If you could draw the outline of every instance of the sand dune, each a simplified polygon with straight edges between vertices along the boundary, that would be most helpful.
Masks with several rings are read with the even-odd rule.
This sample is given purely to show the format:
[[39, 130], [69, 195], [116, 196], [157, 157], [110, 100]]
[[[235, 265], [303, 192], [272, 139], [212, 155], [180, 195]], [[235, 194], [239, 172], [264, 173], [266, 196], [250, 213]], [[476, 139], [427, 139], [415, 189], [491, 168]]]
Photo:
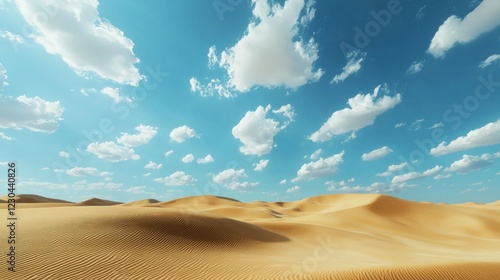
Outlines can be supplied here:
[[[343, 279], [406, 279], [410, 280], [453, 279], [500, 279], [500, 207], [489, 205], [454, 205], [413, 202], [383, 195], [348, 194], [319, 196], [291, 202], [271, 202], [257, 201], [246, 203], [223, 197], [210, 196], [188, 197], [166, 202], [142, 200], [124, 204], [95, 198], [77, 204], [85, 207], [33, 207], [17, 210], [21, 222], [18, 228], [18, 272], [9, 275], [6, 269], [0, 270], [0, 279]], [[1, 227], [0, 234], [7, 237], [7, 227]], [[42, 206], [51, 203], [30, 203]], [[50, 201], [41, 198], [36, 201]]]
[[[20, 194], [15, 197], [17, 203], [71, 203], [68, 201], [57, 199], [49, 198], [37, 195], [31, 194]], [[9, 197], [5, 196], [0, 197], [0, 198], [3, 202], [7, 201], [8, 198]]]
[[96, 198], [92, 198], [75, 204], [78, 206], [109, 206], [123, 204], [120, 202], [118, 202], [107, 200]]

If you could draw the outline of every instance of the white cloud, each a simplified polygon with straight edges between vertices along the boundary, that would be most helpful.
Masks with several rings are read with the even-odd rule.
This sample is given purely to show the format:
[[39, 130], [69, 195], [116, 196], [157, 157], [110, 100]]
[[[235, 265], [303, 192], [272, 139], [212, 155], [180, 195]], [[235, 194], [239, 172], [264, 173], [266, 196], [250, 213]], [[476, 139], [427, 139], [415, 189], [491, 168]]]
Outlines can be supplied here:
[[287, 180], [286, 179], [282, 179], [284, 180], [281, 180], [279, 184], [282, 185], [286, 184]]
[[314, 16], [313, 1], [309, 2], [304, 18], [299, 17], [305, 5], [304, 0], [289, 0], [285, 2], [283, 7], [275, 3], [271, 8], [266, 0], [252, 0], [254, 17], [248, 26], [246, 34], [234, 46], [223, 51], [219, 60], [219, 66], [225, 69], [229, 77], [228, 86], [240, 92], [244, 92], [255, 86], [262, 86], [270, 88], [280, 86], [291, 88], [297, 88], [311, 81], [316, 81], [324, 74], [321, 69], [314, 70], [314, 64], [318, 57], [318, 47], [312, 38], [306, 41], [298, 34], [301, 30]]
[[6, 133], [0, 132], [0, 139], [3, 139], [8, 141], [15, 140], [15, 138], [7, 136], [7, 135], [4, 134]]
[[212, 156], [210, 155], [212, 154], [209, 154], [203, 158], [197, 159], [197, 163], [202, 164], [204, 164], [214, 162], [214, 160]]
[[344, 154], [344, 150], [338, 154], [336, 154], [324, 159], [320, 157], [317, 161], [313, 161], [302, 165], [300, 169], [297, 172], [297, 177], [292, 180], [292, 182], [295, 182], [303, 180], [310, 180], [318, 177], [322, 177], [332, 175], [338, 172], [338, 165], [343, 162], [342, 158]]
[[[43, 46], [48, 53], [58, 55], [78, 74], [83, 75], [90, 73], [94, 73], [105, 79], [112, 80], [118, 83], [137, 86], [142, 77], [134, 65], [140, 61], [133, 53], [134, 44], [129, 38], [125, 37], [123, 32], [114, 26], [108, 21], [99, 17], [98, 10], [98, 1], [93, 0], [79, 1], [68, 1], [63, 5], [53, 1], [45, 0], [39, 1], [17, 0], [16, 4], [23, 17], [37, 32], [30, 36], [38, 43]], [[38, 16], [40, 11], [53, 11], [50, 16], [42, 17]]]
[[212, 179], [215, 183], [220, 184], [232, 190], [243, 190], [252, 188], [258, 185], [258, 183], [252, 183], [247, 181], [241, 182], [239, 180], [248, 177], [244, 169], [237, 170], [233, 169], [227, 169], [213, 176]]
[[299, 186], [295, 186], [286, 190], [287, 193], [295, 193], [299, 192], [301, 188]]
[[434, 175], [434, 179], [439, 180], [446, 179], [451, 177], [451, 174], [445, 174], [447, 175], [440, 174], [435, 176]]
[[492, 164], [491, 159], [494, 159], [500, 157], [500, 153], [492, 154], [486, 153], [480, 156], [476, 156], [464, 154], [462, 159], [456, 161], [451, 164], [452, 165], [444, 170], [447, 172], [455, 172], [464, 174], [484, 167]]
[[398, 165], [391, 165], [389, 166], [387, 171], [390, 172], [394, 172], [399, 171], [407, 167], [408, 167], [408, 163], [406, 162], [404, 162]]
[[97, 142], [89, 144], [87, 148], [87, 151], [92, 153], [96, 155], [100, 158], [105, 159], [111, 162], [116, 162], [128, 160], [133, 159], [131, 160], [136, 160], [141, 159], [139, 155], [135, 154], [134, 150], [130, 148], [118, 145], [114, 142], [111, 141], [107, 142], [100, 142], [102, 143]]
[[384, 147], [372, 151], [368, 153], [364, 153], [362, 156], [362, 160], [364, 161], [368, 161], [377, 159], [388, 155], [393, 152], [391, 149], [385, 146], [382, 146]]
[[313, 160], [315, 160], [319, 158], [319, 156], [323, 151], [322, 149], [318, 149], [310, 155], [310, 159]]
[[187, 163], [189, 163], [193, 161], [194, 159], [194, 155], [192, 154], [188, 154], [186, 155], [182, 158], [182, 162]]
[[96, 176], [97, 174], [98, 176], [99, 172], [96, 168], [90, 167], [74, 167], [74, 168], [67, 170], [65, 173], [71, 176], [78, 177]]
[[[395, 97], [383, 96], [382, 98], [376, 99], [381, 87], [379, 84], [375, 89], [373, 94], [365, 94], [367, 95], [358, 94], [354, 97], [349, 99], [348, 103], [351, 108], [347, 108], [334, 112], [328, 120], [322, 125], [320, 129], [312, 134], [309, 139], [314, 142], [323, 142], [331, 139], [334, 135], [338, 135], [353, 131], [357, 131], [367, 126], [372, 125], [377, 117], [401, 102], [401, 95], [397, 93]], [[382, 90], [387, 91], [384, 87]]]
[[145, 177], [148, 177], [153, 173], [149, 172], [142, 175]]
[[158, 178], [153, 180], [156, 182], [162, 183], [168, 186], [185, 186], [194, 184], [197, 180], [193, 177], [190, 175], [185, 174], [183, 171], [177, 171], [168, 176], [164, 178]]
[[498, 61], [500, 61], [500, 54], [495, 54], [490, 56], [486, 59], [487, 60], [482, 61], [479, 66], [481, 68], [485, 68], [490, 65]]
[[171, 139], [172, 140], [176, 142], [181, 143], [185, 141], [185, 140], [189, 138], [198, 137], [195, 130], [185, 125], [181, 126], [173, 129], [169, 135]]
[[8, 79], [7, 73], [6, 75], [7, 72], [3, 65], [0, 62], [0, 89], [1, 91], [3, 87], [9, 85], [7, 82], [7, 77]]
[[392, 179], [392, 184], [396, 184], [398, 185], [406, 183], [406, 182], [424, 178], [431, 176], [432, 176], [437, 173], [442, 169], [442, 166], [434, 166], [436, 167], [427, 170], [421, 173], [417, 172], [412, 172], [396, 176]]
[[119, 88], [116, 88], [106, 87], [101, 90], [101, 93], [108, 96], [113, 99], [114, 102], [117, 103], [123, 102], [124, 101], [131, 102], [133, 101], [129, 98], [127, 98], [120, 96], [119, 92]]
[[257, 155], [259, 156], [270, 153], [274, 145], [274, 138], [286, 125], [279, 126], [279, 122], [269, 118], [269, 119], [265, 117], [271, 108], [270, 104], [265, 108], [260, 106], [254, 111], [248, 111], [238, 124], [232, 128], [232, 135], [244, 145], [240, 147], [240, 152], [246, 155]]
[[342, 73], [335, 76], [334, 77], [330, 82], [331, 83], [337, 83], [342, 82], [348, 77], [354, 74], [360, 70], [361, 68], [361, 64], [364, 60], [366, 57], [367, 52], [363, 52], [359, 50], [354, 50], [356, 51], [350, 51], [347, 55], [347, 60], [348, 58], [347, 64], [342, 68], [343, 72]]
[[68, 158], [70, 156], [69, 153], [68, 153], [65, 151], [61, 151], [60, 153], [59, 151], [59, 156], [64, 158]]
[[261, 160], [257, 163], [253, 164], [255, 172], [256, 171], [260, 171], [264, 170], [267, 166], [269, 162], [269, 160]]
[[8, 162], [0, 162], [0, 166], [7, 166], [8, 164]]
[[294, 108], [289, 104], [285, 105], [284, 105], [277, 110], [273, 110], [271, 111], [275, 114], [282, 115], [282, 116], [287, 119], [283, 121], [283, 124], [280, 129], [283, 129], [287, 127], [290, 123], [294, 121], [295, 115]]
[[411, 75], [411, 74], [415, 74], [421, 71], [422, 71], [423, 67], [425, 61], [416, 62], [416, 61], [407, 69], [406, 74]]
[[32, 98], [23, 95], [16, 98], [10, 97], [5, 97], [0, 94], [0, 128], [27, 129], [38, 132], [51, 133], [55, 132], [58, 126], [58, 121], [62, 120], [61, 116], [64, 110], [59, 101], [52, 102], [46, 101], [37, 96]]
[[165, 157], [167, 157], [174, 153], [174, 151], [172, 150], [170, 150], [164, 153]]
[[432, 126], [427, 129], [433, 129], [441, 127], [444, 127], [444, 124], [441, 122], [437, 123], [436, 123]]
[[11, 33], [12, 32], [6, 31], [0, 31], [0, 38], [2, 38], [6, 39], [11, 42], [14, 43], [18, 44], [22, 44], [24, 41], [23, 37], [19, 35]]
[[419, 119], [417, 120], [410, 125], [408, 129], [412, 131], [417, 131], [421, 129], [422, 127], [422, 123], [426, 120], [424, 119]]
[[399, 123], [395, 125], [395, 128], [399, 128], [404, 126], [407, 124], [405, 123]]
[[476, 39], [480, 36], [497, 28], [500, 24], [500, 18], [497, 13], [500, 9], [500, 1], [496, 0], [484, 0], [471, 12], [462, 19], [454, 15], [450, 16], [439, 28], [432, 39], [429, 48], [427, 52], [437, 58], [443, 57], [448, 50], [459, 44], [466, 44]]
[[218, 79], [210, 79], [207, 84], [202, 84], [197, 78], [193, 77], [189, 80], [190, 84], [190, 88], [191, 92], [195, 92], [199, 93], [203, 97], [212, 96], [216, 95], [217, 96], [226, 98], [230, 98], [236, 96], [232, 92], [230, 86], [226, 83], [224, 83]]
[[162, 164], [159, 164], [152, 161], [149, 161], [144, 167], [147, 169], [153, 169], [157, 170], [162, 168]]
[[415, 17], [418, 19], [422, 18], [425, 14], [426, 4], [420, 8], [416, 14]]
[[342, 143], [346, 143], [352, 140], [357, 138], [357, 135], [355, 131], [352, 131], [350, 135], [344, 140], [343, 139]]
[[208, 58], [208, 64], [209, 68], [214, 68], [212, 67], [218, 63], [218, 59], [216, 53], [216, 46], [211, 46], [209, 49], [207, 56]]
[[471, 149], [478, 147], [489, 146], [495, 145], [500, 143], [500, 119], [495, 122], [488, 123], [484, 126], [474, 130], [469, 131], [466, 136], [461, 136], [447, 144], [444, 142], [440, 143], [437, 147], [430, 150], [431, 155], [439, 156], [456, 152]]
[[138, 134], [134, 134], [122, 133], [120, 137], [118, 139], [117, 137], [117, 142], [127, 147], [135, 147], [139, 146], [144, 145], [150, 142], [151, 139], [156, 136], [158, 128], [156, 127], [149, 126], [140, 124], [139, 126], [135, 127], [135, 130], [139, 132]]
[[132, 186], [134, 187], [130, 187], [124, 191], [126, 192], [133, 193], [133, 194], [137, 194], [150, 193], [146, 191], [146, 186]]

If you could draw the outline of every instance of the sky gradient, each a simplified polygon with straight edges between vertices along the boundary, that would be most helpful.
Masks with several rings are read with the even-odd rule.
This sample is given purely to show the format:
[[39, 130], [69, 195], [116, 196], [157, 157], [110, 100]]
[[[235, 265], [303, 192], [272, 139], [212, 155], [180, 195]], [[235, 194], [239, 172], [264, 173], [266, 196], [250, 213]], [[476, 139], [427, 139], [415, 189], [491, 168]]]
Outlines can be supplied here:
[[211, 194], [249, 201], [295, 200], [316, 195], [340, 193], [384, 193], [411, 200], [455, 203], [468, 201], [489, 202], [500, 198], [500, 17], [500, 2], [495, 0], [425, 1], [322, 1], [305, 0], [199, 1], [54, 1], [2, 0], [0, 4], [0, 168], [5, 169], [12, 160], [18, 165], [18, 193], [29, 193], [75, 201], [96, 197], [125, 202], [147, 198], [166, 200], [187, 196]]

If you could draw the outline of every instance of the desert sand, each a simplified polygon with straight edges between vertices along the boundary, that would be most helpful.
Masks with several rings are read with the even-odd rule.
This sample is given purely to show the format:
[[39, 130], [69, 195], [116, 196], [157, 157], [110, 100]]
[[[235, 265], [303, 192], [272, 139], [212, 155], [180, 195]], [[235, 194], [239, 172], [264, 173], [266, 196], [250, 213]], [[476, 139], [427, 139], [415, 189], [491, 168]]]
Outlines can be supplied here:
[[[380, 280], [403, 279], [407, 280], [454, 279], [500, 279], [500, 203], [478, 204], [470, 203], [453, 205], [412, 202], [385, 195], [367, 194], [346, 194], [318, 196], [292, 202], [269, 202], [257, 201], [246, 203], [227, 198], [211, 196], [189, 197], [166, 202], [144, 200], [123, 204], [97, 198], [75, 203], [30, 195], [19, 195], [17, 215], [17, 273], [8, 272], [6, 264], [0, 271], [0, 279], [209, 279], [357, 279]], [[2, 202], [0, 211], [5, 222], [7, 217], [6, 204]], [[0, 236], [8, 236], [7, 227], [1, 226]], [[6, 242], [1, 247], [5, 257]]]

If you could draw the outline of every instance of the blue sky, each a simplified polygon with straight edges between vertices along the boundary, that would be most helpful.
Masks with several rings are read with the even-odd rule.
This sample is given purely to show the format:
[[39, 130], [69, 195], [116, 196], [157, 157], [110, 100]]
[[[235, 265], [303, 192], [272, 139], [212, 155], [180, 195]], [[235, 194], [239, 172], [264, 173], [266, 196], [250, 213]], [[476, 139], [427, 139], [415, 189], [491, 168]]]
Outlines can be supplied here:
[[13, 160], [18, 166], [18, 193], [30, 193], [75, 201], [96, 197], [126, 202], [147, 198], [168, 200], [186, 196], [209, 194], [244, 200], [294, 200], [315, 195], [339, 193], [384, 193], [411, 200], [455, 203], [468, 201], [487, 202], [500, 199], [500, 48], [500, 4], [497, 0], [429, 1], [327, 1], [297, 0], [275, 1], [258, 0], [170, 1], [54, 1], [2, 0], [0, 6], [0, 167]]

